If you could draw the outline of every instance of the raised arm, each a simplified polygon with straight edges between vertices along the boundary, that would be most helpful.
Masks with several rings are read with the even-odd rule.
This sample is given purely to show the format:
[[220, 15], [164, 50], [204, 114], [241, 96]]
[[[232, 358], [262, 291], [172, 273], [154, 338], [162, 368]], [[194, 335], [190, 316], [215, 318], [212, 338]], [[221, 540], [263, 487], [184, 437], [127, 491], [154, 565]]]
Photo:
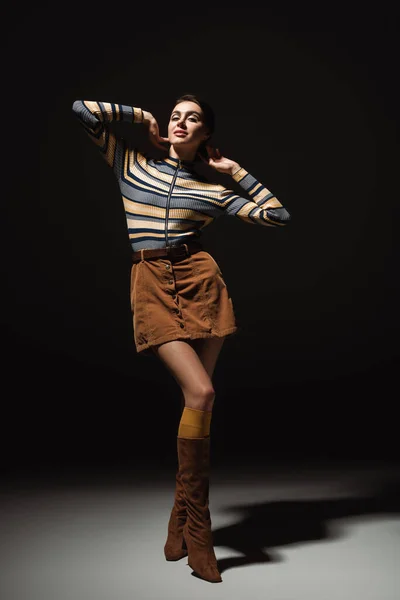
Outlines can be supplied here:
[[250, 196], [251, 200], [238, 195], [232, 190], [228, 189], [223, 186], [219, 186], [219, 195], [218, 200], [222, 209], [228, 214], [236, 217], [248, 223], [275, 227], [284, 226], [292, 219], [289, 213], [283, 206], [273, 193], [268, 190], [263, 184], [258, 181], [236, 162], [221, 155], [218, 149], [214, 149], [207, 145], [208, 159], [200, 157], [207, 164], [218, 171], [229, 175], [237, 182], [246, 193]]
[[275, 195], [243, 168], [241, 166], [231, 174], [233, 178], [250, 197], [251, 201], [236, 194], [231, 190], [224, 188], [221, 194], [221, 198], [224, 207], [227, 213], [249, 223], [275, 227], [284, 226], [291, 220], [291, 216], [287, 210], [276, 197]]
[[83, 100], [74, 100], [72, 107], [73, 112], [86, 132], [99, 149], [109, 166], [113, 167], [115, 159], [117, 145], [122, 143], [110, 129], [107, 125], [113, 121], [123, 121], [131, 123], [142, 123], [144, 118], [142, 109], [115, 103]]

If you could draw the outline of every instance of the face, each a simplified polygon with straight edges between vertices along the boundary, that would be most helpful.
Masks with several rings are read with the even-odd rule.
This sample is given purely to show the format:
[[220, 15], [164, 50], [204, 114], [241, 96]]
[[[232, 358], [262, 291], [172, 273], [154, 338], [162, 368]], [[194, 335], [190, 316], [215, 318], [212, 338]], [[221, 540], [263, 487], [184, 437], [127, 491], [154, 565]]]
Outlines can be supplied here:
[[168, 127], [168, 137], [171, 144], [175, 146], [185, 147], [189, 150], [194, 150], [205, 140], [209, 137], [208, 131], [203, 119], [204, 118], [202, 110], [198, 104], [190, 101], [185, 101], [176, 105], [172, 111]]

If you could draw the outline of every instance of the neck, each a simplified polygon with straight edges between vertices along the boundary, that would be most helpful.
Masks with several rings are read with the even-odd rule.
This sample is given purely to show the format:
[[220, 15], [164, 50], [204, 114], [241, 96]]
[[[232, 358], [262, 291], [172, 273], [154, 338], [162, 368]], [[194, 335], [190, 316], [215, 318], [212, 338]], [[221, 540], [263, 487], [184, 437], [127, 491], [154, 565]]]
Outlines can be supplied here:
[[195, 159], [196, 154], [197, 150], [192, 150], [180, 148], [175, 149], [173, 145], [171, 145], [169, 151], [169, 156], [182, 161], [194, 161]]

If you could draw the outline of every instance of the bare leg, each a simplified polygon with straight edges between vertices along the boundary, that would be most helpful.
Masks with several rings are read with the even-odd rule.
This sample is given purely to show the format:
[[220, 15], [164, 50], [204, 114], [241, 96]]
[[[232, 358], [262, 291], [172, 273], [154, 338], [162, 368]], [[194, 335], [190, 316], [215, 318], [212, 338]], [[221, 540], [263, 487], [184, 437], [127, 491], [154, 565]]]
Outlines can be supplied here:
[[[196, 353], [203, 367], [206, 372], [211, 383], [217, 360], [223, 345], [224, 338], [207, 338], [191, 340], [189, 343], [183, 342], [183, 344], [189, 345]], [[162, 346], [168, 346], [172, 343], [170, 342], [153, 349], [154, 353], [161, 359], [172, 374], [180, 386], [181, 392], [181, 411], [185, 406], [191, 406], [190, 392], [186, 394], [180, 382], [181, 378], [174, 370], [176, 362], [176, 358], [180, 355], [180, 349], [174, 349], [174, 353], [175, 357], [171, 360], [170, 355], [171, 353], [169, 349], [165, 350]], [[195, 357], [192, 357], [192, 369], [194, 369], [194, 374], [199, 365]], [[189, 403], [186, 403], [186, 399], [189, 395]], [[188, 348], [186, 354], [190, 354]], [[200, 377], [204, 377], [203, 373]]]
[[214, 337], [214, 338], [203, 338], [193, 340], [193, 346], [210, 378], [212, 379], [216, 364], [224, 342], [225, 338]]
[[[199, 338], [191, 341], [193, 346], [210, 378], [212, 380], [213, 375], [217, 361], [225, 339], [224, 337], [220, 338], [214, 337], [216, 338]], [[183, 393], [182, 394], [181, 404], [182, 412], [185, 405], [185, 399]]]
[[199, 410], [211, 410], [213, 403], [215, 394], [211, 380], [198, 355], [192, 346], [185, 341], [175, 340], [161, 345], [156, 349], [156, 353], [176, 380], [181, 389], [185, 399], [185, 406]]

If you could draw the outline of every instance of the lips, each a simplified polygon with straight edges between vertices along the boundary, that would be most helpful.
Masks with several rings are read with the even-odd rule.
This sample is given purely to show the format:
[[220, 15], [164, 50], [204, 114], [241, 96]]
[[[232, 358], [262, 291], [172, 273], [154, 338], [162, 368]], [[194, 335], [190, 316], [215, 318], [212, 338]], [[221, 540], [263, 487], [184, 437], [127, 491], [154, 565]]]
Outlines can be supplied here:
[[181, 137], [183, 137], [187, 135], [187, 133], [186, 132], [182, 130], [179, 130], [174, 132], [176, 136]]

